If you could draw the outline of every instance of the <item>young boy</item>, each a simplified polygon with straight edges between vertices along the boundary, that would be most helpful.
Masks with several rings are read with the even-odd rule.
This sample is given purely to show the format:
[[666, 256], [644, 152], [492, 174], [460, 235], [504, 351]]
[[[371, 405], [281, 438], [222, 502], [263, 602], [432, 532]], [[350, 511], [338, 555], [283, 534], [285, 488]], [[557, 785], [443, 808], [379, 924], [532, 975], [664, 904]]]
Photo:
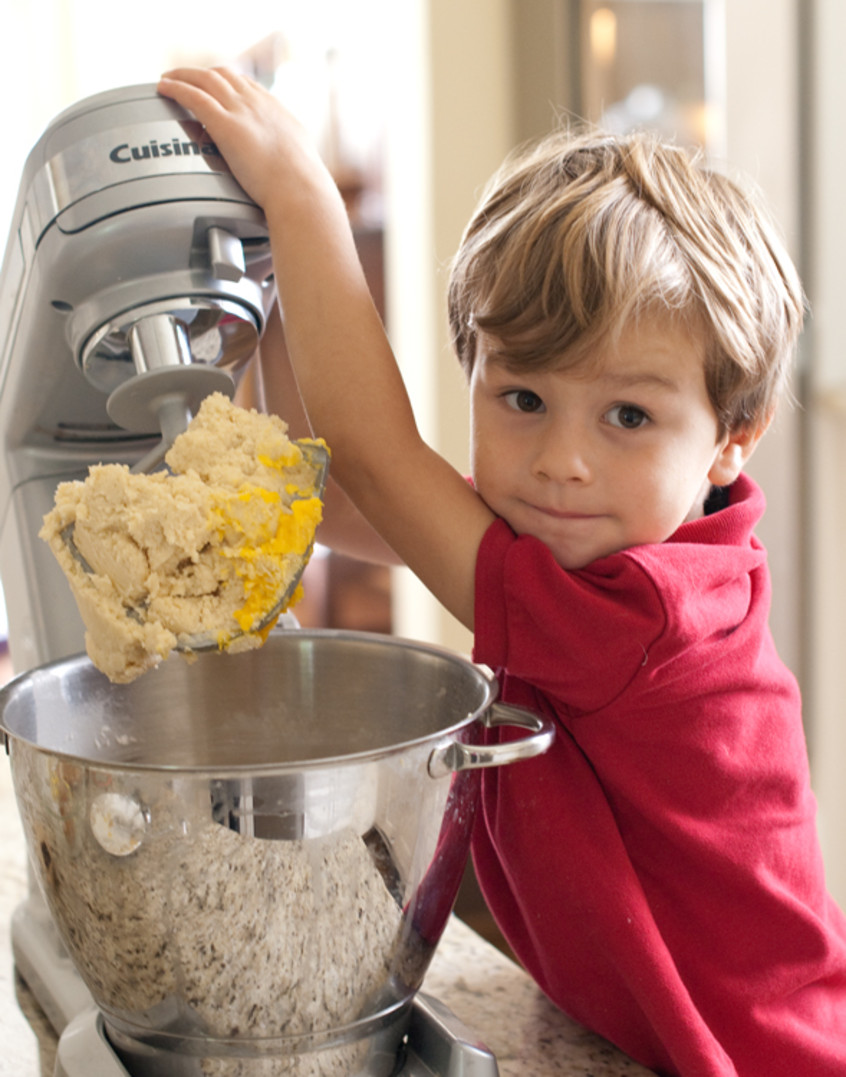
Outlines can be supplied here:
[[498, 670], [503, 697], [554, 717], [558, 733], [552, 750], [531, 763], [486, 773], [473, 854], [486, 899], [518, 957], [556, 1004], [657, 1073], [698, 1077], [829, 1077], [846, 1074], [846, 922], [826, 893], [816, 837], [797, 687], [777, 658], [767, 627], [769, 584], [765, 554], [752, 531], [764, 508], [762, 493], [741, 471], [772, 417], [803, 320], [803, 296], [791, 263], [758, 209], [727, 180], [647, 137], [554, 136], [496, 176], [464, 236], [450, 286], [450, 317], [457, 352], [470, 385], [472, 485], [420, 440], [397, 368], [363, 280], [340, 196], [295, 122], [274, 99], [248, 80], [223, 70], [172, 72], [159, 88], [196, 114], [269, 221], [287, 347], [312, 425], [332, 445], [334, 478], [387, 545], [475, 635], [474, 657]]

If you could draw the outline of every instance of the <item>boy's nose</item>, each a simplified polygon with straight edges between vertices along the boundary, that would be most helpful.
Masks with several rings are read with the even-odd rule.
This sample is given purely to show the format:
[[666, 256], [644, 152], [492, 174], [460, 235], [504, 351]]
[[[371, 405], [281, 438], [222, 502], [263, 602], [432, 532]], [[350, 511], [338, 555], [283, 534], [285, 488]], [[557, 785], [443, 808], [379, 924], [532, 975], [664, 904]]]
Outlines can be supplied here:
[[539, 441], [533, 464], [533, 471], [536, 476], [560, 483], [573, 482], [589, 482], [592, 477], [592, 470], [588, 460], [588, 445], [583, 432], [574, 427], [562, 426], [545, 432]]

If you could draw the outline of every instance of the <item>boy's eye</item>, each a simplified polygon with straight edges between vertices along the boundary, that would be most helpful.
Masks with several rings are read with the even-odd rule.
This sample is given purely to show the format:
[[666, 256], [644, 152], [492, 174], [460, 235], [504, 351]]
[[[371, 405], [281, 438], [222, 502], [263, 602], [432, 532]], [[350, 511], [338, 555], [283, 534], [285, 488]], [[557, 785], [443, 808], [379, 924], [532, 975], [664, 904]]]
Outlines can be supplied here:
[[605, 418], [610, 424], [626, 430], [636, 429], [648, 422], [650, 418], [644, 410], [636, 406], [628, 404], [621, 404], [613, 407], [606, 414]]
[[530, 413], [539, 411], [544, 408], [543, 402], [537, 394], [529, 390], [513, 390], [503, 395], [510, 406], [516, 410]]

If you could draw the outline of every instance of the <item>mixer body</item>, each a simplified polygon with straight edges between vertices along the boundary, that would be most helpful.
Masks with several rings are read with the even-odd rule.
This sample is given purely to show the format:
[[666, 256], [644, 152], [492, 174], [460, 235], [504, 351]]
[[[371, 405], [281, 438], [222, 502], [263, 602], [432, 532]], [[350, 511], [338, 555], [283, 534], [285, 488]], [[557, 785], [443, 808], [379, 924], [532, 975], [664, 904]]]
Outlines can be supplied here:
[[47, 546], [35, 537], [60, 481], [84, 477], [90, 464], [119, 461], [140, 468], [161, 458], [168, 443], [182, 430], [204, 396], [218, 389], [232, 396], [238, 376], [257, 347], [274, 294], [269, 240], [264, 215], [239, 186], [199, 123], [149, 85], [97, 94], [59, 115], [38, 142], [26, 162], [0, 278], [0, 567], [8, 611], [13, 665], [19, 671], [83, 650], [85, 633], [70, 592]]

